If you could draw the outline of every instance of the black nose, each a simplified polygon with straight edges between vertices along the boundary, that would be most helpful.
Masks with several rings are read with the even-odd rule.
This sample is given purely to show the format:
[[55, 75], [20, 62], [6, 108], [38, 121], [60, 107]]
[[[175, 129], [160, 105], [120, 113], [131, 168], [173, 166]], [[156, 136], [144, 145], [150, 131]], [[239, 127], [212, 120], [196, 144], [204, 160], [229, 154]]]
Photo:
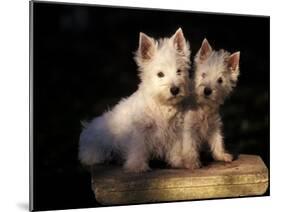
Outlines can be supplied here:
[[174, 86], [170, 88], [170, 90], [171, 94], [175, 96], [179, 93], [180, 89], [178, 87]]
[[208, 87], [206, 87], [205, 86], [204, 91], [205, 96], [208, 96], [212, 94], [212, 90]]

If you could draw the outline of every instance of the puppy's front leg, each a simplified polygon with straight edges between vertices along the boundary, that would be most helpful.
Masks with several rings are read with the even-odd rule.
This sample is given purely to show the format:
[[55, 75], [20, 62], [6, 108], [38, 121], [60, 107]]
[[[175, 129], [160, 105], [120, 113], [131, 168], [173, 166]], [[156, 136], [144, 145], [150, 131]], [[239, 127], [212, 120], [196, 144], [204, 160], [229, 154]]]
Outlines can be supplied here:
[[208, 140], [209, 145], [214, 159], [220, 161], [230, 162], [233, 160], [233, 156], [225, 151], [223, 140], [223, 137], [220, 128], [216, 128], [212, 133], [209, 139]]
[[134, 140], [130, 142], [126, 153], [126, 160], [124, 166], [125, 170], [129, 172], [136, 172], [136, 173], [140, 172], [144, 172], [150, 170], [148, 163], [149, 157], [149, 155], [148, 150], [142, 137], [140, 136], [134, 136], [133, 138]]
[[173, 168], [183, 168], [182, 151], [182, 142], [178, 141], [179, 142], [175, 142], [172, 147], [170, 151], [169, 152], [167, 160], [168, 164]]
[[183, 134], [183, 141], [182, 152], [183, 162], [183, 166], [188, 169], [196, 169], [201, 167], [200, 157], [199, 152], [199, 144], [197, 140], [198, 140], [194, 134], [191, 130], [185, 130]]

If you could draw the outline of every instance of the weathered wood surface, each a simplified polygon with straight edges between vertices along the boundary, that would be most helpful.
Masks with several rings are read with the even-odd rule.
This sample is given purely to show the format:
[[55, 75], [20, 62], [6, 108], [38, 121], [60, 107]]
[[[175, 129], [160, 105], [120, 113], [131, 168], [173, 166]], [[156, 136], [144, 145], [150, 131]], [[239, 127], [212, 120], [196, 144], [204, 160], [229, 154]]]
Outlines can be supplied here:
[[138, 174], [124, 172], [121, 166], [101, 166], [93, 167], [92, 172], [92, 188], [95, 194], [96, 200], [100, 203], [105, 205], [126, 204], [173, 201], [203, 199], [229, 197], [262, 195], [266, 192], [268, 185], [268, 170], [259, 156], [251, 155], [240, 155], [237, 160], [233, 161], [232, 163], [216, 162], [197, 170], [175, 169], [154, 169], [149, 172]]

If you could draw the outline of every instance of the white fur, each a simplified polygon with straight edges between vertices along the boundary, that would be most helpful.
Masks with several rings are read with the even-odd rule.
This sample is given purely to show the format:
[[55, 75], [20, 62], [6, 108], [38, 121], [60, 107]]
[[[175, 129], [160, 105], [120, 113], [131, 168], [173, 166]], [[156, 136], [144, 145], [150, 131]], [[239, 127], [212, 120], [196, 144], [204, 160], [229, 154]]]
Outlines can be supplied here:
[[[230, 93], [235, 86], [239, 75], [239, 61], [240, 53], [238, 52], [231, 55], [227, 52], [223, 50], [217, 51], [213, 51], [207, 40], [205, 39], [195, 58], [194, 94], [188, 102], [184, 119], [183, 140], [183, 166], [192, 169], [200, 167], [199, 151], [203, 142], [207, 142], [209, 145], [214, 159], [228, 162], [232, 161], [232, 156], [225, 151], [224, 147], [222, 131], [222, 122], [219, 113], [219, 106], [223, 104], [224, 100]], [[203, 93], [206, 87], [210, 88], [212, 91], [211, 95], [207, 96]], [[221, 79], [222, 83], [219, 83], [219, 79]]]
[[[116, 157], [121, 158], [124, 162], [124, 166], [128, 171], [137, 172], [145, 171], [149, 169], [148, 162], [151, 158], [160, 158], [168, 162], [171, 166], [176, 167], [181, 164], [181, 141], [183, 122], [183, 115], [182, 100], [189, 95], [188, 87], [189, 81], [188, 75], [190, 51], [187, 43], [180, 28], [171, 38], [165, 38], [157, 41], [140, 32], [140, 41], [138, 50], [135, 59], [139, 67], [141, 82], [139, 85], [138, 90], [129, 97], [122, 100], [111, 110], [92, 120], [83, 130], [80, 136], [79, 151], [79, 158], [82, 163], [88, 165], [92, 165], [106, 162]], [[172, 96], [170, 89], [174, 86], [180, 87], [180, 93], [176, 96]], [[161, 71], [165, 76], [161, 78], [157, 75]], [[181, 74], [176, 71], [181, 69]]]

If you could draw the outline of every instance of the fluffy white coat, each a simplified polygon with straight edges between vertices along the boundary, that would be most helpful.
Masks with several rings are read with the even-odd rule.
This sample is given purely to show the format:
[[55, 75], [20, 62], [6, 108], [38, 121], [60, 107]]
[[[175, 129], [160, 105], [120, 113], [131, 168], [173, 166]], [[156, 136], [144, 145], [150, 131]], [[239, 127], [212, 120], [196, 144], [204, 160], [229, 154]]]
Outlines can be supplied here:
[[199, 156], [199, 151], [203, 143], [206, 142], [209, 146], [214, 159], [229, 162], [233, 159], [232, 155], [226, 152], [224, 146], [222, 130], [222, 122], [219, 113], [219, 107], [223, 104], [224, 100], [231, 92], [236, 85], [239, 74], [239, 66], [240, 52], [238, 52], [231, 54], [223, 50], [217, 51], [213, 51], [207, 40], [205, 39], [195, 58], [194, 94], [189, 98], [187, 106], [185, 110], [183, 137], [183, 166], [190, 169], [200, 168], [201, 164]]
[[156, 40], [140, 32], [139, 47], [136, 53], [135, 59], [139, 67], [139, 72], [141, 80], [137, 91], [129, 97], [122, 100], [111, 110], [92, 120], [83, 130], [80, 136], [79, 149], [79, 158], [82, 163], [88, 165], [103, 163], [117, 157], [124, 161], [124, 168], [131, 172], [141, 172], [149, 169], [148, 163], [151, 158], [159, 158], [164, 160], [173, 167], [177, 167], [182, 166], [181, 151], [182, 153], [182, 132], [184, 113], [182, 105], [182, 100], [189, 95], [188, 87], [189, 83], [188, 72], [190, 60], [190, 53], [189, 46], [184, 37], [182, 30], [178, 29], [172, 37]]

